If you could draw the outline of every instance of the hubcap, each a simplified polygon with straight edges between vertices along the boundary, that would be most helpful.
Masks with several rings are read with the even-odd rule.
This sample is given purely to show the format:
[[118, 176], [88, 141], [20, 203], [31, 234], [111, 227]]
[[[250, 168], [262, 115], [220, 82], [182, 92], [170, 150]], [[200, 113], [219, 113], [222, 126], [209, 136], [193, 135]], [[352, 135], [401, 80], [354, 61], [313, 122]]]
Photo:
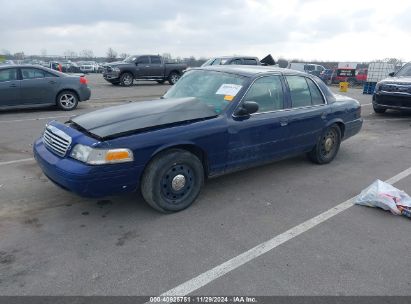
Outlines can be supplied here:
[[131, 76], [127, 75], [125, 75], [123, 79], [124, 84], [129, 85], [131, 84], [132, 78]]
[[327, 152], [329, 152], [331, 149], [333, 145], [333, 140], [331, 138], [327, 138], [324, 144], [324, 147]]
[[185, 185], [186, 181], [185, 176], [181, 174], [177, 174], [172, 180], [172, 189], [176, 191], [178, 191], [182, 189]]
[[172, 82], [175, 83], [179, 80], [180, 76], [179, 78], [179, 75], [175, 74], [173, 74], [171, 78]]
[[322, 138], [321, 145], [321, 153], [324, 157], [328, 157], [332, 155], [334, 155], [333, 154], [337, 148], [337, 136], [338, 136], [335, 130], [331, 128], [326, 133]]
[[70, 108], [74, 106], [75, 104], [75, 97], [73, 95], [69, 94], [65, 94], [61, 96], [60, 101], [61, 105], [65, 108]]
[[178, 204], [188, 196], [191, 192], [193, 188], [194, 182], [194, 171], [188, 165], [184, 164], [175, 164], [166, 171], [161, 180], [161, 193], [163, 198], [169, 203], [174, 204]]

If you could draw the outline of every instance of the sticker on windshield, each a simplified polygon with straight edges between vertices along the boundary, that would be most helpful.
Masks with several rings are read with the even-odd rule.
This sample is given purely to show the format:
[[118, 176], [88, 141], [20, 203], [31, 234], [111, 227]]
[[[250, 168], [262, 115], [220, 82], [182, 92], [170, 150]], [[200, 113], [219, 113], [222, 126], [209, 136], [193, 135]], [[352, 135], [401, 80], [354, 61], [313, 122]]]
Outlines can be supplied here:
[[229, 95], [225, 95], [224, 98], [224, 100], [228, 101], [232, 101], [234, 97], [234, 96]]
[[233, 84], [222, 84], [215, 94], [220, 95], [236, 96], [236, 95], [240, 90], [242, 87], [241, 85]]

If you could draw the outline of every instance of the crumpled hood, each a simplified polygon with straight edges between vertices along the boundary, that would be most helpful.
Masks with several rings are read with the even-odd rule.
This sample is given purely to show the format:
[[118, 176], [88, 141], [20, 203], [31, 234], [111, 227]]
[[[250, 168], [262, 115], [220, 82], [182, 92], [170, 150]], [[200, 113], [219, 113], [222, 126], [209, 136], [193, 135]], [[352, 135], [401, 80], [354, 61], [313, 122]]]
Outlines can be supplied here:
[[216, 112], [210, 107], [194, 98], [179, 98], [177, 99], [163, 99], [130, 103], [123, 105], [106, 108], [72, 118], [70, 121], [90, 133], [100, 138], [113, 137], [120, 134], [132, 132], [149, 128], [181, 122], [209, 118], [217, 116]]

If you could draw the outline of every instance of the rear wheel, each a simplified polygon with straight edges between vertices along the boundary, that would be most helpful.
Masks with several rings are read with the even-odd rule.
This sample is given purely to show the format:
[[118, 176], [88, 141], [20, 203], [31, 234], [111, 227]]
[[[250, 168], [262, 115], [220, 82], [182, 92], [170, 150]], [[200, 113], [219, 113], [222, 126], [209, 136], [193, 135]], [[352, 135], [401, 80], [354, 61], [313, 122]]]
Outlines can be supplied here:
[[201, 161], [193, 154], [184, 150], [174, 149], [160, 154], [153, 159], [146, 168], [142, 178], [141, 189], [142, 194], [147, 203], [152, 207], [157, 210], [164, 213], [175, 212], [180, 211], [190, 206], [198, 196], [204, 181], [204, 170]]
[[180, 74], [176, 73], [178, 72], [173, 72], [171, 73], [170, 74], [168, 80], [171, 85], [174, 85], [180, 78]]
[[63, 91], [57, 96], [56, 101], [57, 106], [62, 110], [67, 111], [69, 111], [73, 110], [77, 107], [78, 103], [78, 98], [76, 94], [74, 92], [70, 91]]
[[314, 162], [318, 164], [325, 164], [330, 162], [334, 159], [338, 152], [341, 142], [341, 130], [338, 125], [334, 124], [326, 129], [322, 134], [318, 141], [316, 145], [308, 155], [309, 159]]
[[127, 72], [125, 73], [123, 73], [120, 77], [120, 84], [123, 86], [127, 87], [133, 85], [133, 81], [134, 79], [132, 74]]

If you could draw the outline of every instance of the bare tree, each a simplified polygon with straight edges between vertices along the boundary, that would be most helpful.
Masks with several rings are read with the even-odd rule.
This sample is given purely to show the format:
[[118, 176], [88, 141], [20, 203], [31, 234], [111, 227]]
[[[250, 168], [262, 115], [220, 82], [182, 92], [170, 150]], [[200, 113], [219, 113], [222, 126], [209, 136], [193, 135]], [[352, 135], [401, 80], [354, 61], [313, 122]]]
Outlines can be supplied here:
[[77, 57], [77, 53], [75, 51], [71, 50], [67, 50], [64, 52], [64, 56], [69, 59], [71, 59]]
[[123, 59], [124, 59], [130, 56], [131, 55], [126, 53], [122, 53], [118, 56]]
[[115, 60], [117, 57], [117, 52], [113, 49], [110, 47], [107, 51], [107, 58], [108, 62], [110, 62], [115, 61]]
[[88, 49], [85, 49], [81, 51], [79, 55], [80, 55], [80, 57], [89, 59], [94, 58], [94, 54], [92, 50]]

